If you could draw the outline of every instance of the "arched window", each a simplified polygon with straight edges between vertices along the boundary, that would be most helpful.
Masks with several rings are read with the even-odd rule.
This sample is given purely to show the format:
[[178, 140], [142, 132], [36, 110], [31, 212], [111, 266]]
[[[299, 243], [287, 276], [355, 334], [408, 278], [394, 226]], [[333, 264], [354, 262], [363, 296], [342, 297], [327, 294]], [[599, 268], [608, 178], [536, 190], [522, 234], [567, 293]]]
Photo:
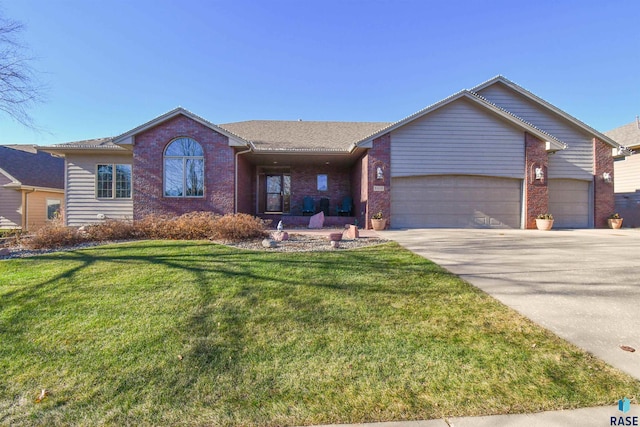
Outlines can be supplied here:
[[201, 145], [193, 139], [186, 137], [182, 137], [174, 140], [166, 147], [164, 155], [164, 195], [167, 197], [204, 197], [204, 155]]

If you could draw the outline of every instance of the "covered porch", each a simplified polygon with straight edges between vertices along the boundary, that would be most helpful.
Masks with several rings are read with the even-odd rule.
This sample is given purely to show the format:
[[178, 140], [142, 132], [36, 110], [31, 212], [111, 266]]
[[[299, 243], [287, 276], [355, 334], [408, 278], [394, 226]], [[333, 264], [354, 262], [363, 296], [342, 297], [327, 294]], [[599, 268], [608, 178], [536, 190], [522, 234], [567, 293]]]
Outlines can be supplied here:
[[308, 226], [310, 217], [320, 212], [325, 213], [324, 226], [342, 228], [347, 224], [357, 224], [364, 229], [366, 213], [366, 198], [362, 198], [362, 162], [366, 155], [366, 150], [355, 150], [351, 153], [293, 154], [265, 154], [249, 153], [239, 158], [239, 178], [238, 211], [255, 215], [261, 218], [271, 220], [274, 228], [281, 220], [286, 227], [302, 228]]

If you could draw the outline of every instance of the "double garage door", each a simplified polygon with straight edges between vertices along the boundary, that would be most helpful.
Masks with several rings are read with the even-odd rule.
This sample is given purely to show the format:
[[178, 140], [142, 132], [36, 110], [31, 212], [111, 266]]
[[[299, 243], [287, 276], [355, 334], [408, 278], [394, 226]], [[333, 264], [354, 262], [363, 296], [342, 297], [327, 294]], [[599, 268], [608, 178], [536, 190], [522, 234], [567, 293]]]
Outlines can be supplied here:
[[[522, 180], [506, 178], [452, 175], [394, 178], [392, 180], [391, 203], [392, 227], [399, 228], [441, 227], [446, 228], [520, 228], [522, 209]], [[549, 211], [553, 213], [556, 220], [555, 226], [580, 228], [589, 226], [589, 183], [584, 181], [570, 180], [549, 180]]]

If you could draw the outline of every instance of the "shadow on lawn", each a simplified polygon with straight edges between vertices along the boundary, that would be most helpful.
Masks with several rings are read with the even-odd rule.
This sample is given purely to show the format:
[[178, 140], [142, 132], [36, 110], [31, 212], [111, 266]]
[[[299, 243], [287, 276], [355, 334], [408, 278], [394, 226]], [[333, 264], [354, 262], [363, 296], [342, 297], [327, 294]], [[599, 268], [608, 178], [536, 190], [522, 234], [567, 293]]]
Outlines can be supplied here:
[[[187, 285], [197, 288], [198, 297], [184, 323], [170, 326], [181, 331], [184, 361], [181, 368], [166, 376], [159, 367], [139, 366], [129, 372], [114, 374], [109, 387], [117, 394], [130, 389], [144, 390], [147, 378], [160, 379], [168, 390], [190, 388], [200, 381], [202, 374], [211, 379], [237, 372], [247, 363], [242, 350], [251, 345], [253, 331], [247, 329], [247, 319], [251, 319], [251, 310], [271, 299], [282, 303], [282, 312], [272, 317], [289, 316], [291, 322], [301, 328], [314, 328], [323, 323], [349, 322], [351, 328], [358, 329], [349, 319], [349, 314], [336, 314], [323, 298], [335, 294], [352, 296], [358, 300], [365, 299], [371, 307], [387, 297], [430, 297], [418, 281], [412, 286], [387, 286], [388, 275], [423, 277], [425, 285], [433, 273], [446, 276], [450, 275], [427, 261], [410, 255], [388, 257], [390, 246], [386, 245], [353, 251], [286, 253], [246, 251], [209, 243], [158, 241], [119, 244], [51, 254], [30, 259], [11, 261], [18, 268], [25, 268], [35, 261], [44, 272], [50, 266], [68, 266], [54, 275], [5, 293], [2, 300], [13, 310], [5, 316], [3, 332], [18, 337], [23, 335], [32, 321], [32, 311], [51, 304], [63, 309], [65, 304], [76, 304], [77, 286], [87, 286], [87, 292], [91, 292], [92, 278], [109, 273], [111, 268], [102, 264], [112, 264], [114, 269], [125, 267], [134, 279], [152, 264], [162, 275], [176, 270], [186, 273]], [[122, 354], [140, 352], [148, 337], [127, 344], [119, 350]], [[431, 296], [438, 299], [446, 291], [434, 289]], [[163, 334], [171, 335], [166, 328], [157, 332], [161, 341]], [[189, 394], [175, 393], [185, 399]]]

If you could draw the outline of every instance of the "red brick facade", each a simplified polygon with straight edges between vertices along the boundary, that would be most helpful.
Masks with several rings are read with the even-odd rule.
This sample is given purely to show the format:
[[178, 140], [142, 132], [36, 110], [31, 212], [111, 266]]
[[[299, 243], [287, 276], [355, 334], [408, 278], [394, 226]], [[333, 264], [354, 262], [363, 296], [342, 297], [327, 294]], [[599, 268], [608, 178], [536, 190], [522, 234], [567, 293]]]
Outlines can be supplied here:
[[[615, 200], [613, 184], [613, 171], [614, 173], [612, 151], [611, 147], [598, 139], [594, 137], [593, 142], [594, 176], [594, 224], [595, 228], [605, 228], [608, 226], [607, 221], [608, 216], [614, 213], [615, 205]], [[606, 173], [610, 174], [612, 182], [606, 182], [603, 176]]]
[[[369, 151], [367, 155], [367, 170], [362, 172], [364, 177], [366, 171], [366, 182], [363, 181], [363, 188], [366, 188], [367, 202], [367, 206], [365, 215], [366, 219], [366, 228], [371, 228], [370, 220], [373, 215], [382, 211], [383, 217], [387, 219], [387, 228], [392, 224], [391, 211], [391, 165], [390, 158], [391, 138], [389, 133], [377, 138], [373, 142], [373, 146]], [[379, 167], [384, 177], [380, 180], [377, 175]]]
[[[526, 213], [525, 224], [525, 229], [536, 229], [536, 215], [548, 212], [548, 185], [547, 181], [548, 159], [545, 143], [532, 135], [525, 133], [525, 179], [524, 190], [525, 212]], [[543, 179], [536, 179], [536, 168], [541, 168], [543, 175]]]
[[[197, 122], [182, 115], [178, 115], [154, 127], [136, 135], [133, 150], [133, 201], [134, 219], [139, 219], [151, 213], [178, 215], [193, 211], [209, 211], [221, 214], [234, 213], [234, 150], [228, 144], [228, 138]], [[204, 163], [205, 174], [204, 190], [204, 198], [163, 197], [163, 156], [165, 147], [176, 137], [190, 137], [199, 143], [204, 151]]]

